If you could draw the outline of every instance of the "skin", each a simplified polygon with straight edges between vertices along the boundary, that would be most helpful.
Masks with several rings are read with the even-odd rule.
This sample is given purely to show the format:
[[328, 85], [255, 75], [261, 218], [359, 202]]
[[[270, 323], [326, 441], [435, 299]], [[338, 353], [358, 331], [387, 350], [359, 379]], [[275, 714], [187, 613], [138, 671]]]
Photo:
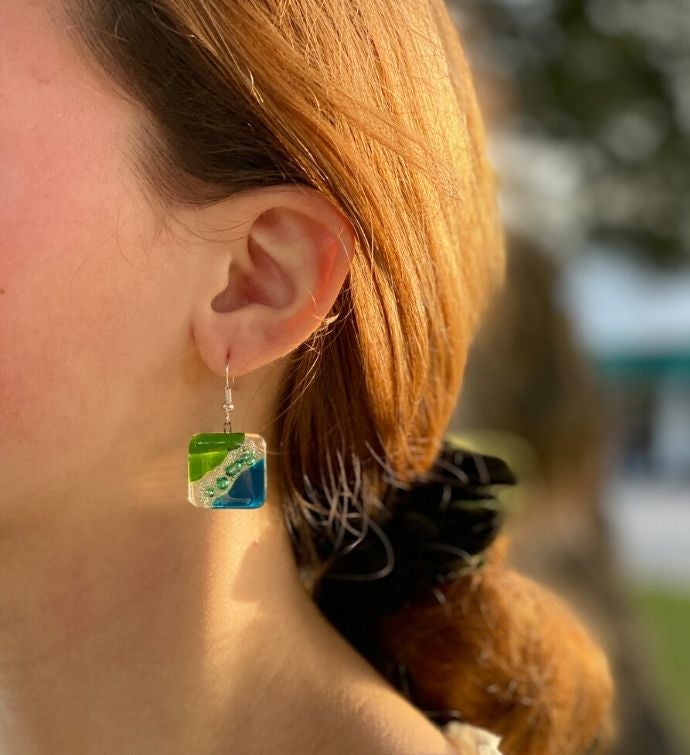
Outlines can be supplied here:
[[383, 681], [322, 617], [300, 584], [281, 512], [280, 482], [269, 466], [270, 489], [265, 506], [253, 511], [206, 511], [186, 501], [186, 450], [190, 435], [202, 431], [221, 432], [225, 357], [235, 378], [233, 428], [271, 436], [270, 422], [287, 355], [311, 333], [327, 313], [346, 277], [354, 242], [350, 224], [329, 202], [311, 190], [289, 185], [247, 192], [209, 208], [164, 215], [146, 197], [125, 156], [140, 113], [99, 81], [71, 45], [51, 1], [4, 0], [0, 13], [0, 368], [0, 751], [20, 755], [49, 754], [288, 752], [446, 753], [449, 747], [438, 729]]

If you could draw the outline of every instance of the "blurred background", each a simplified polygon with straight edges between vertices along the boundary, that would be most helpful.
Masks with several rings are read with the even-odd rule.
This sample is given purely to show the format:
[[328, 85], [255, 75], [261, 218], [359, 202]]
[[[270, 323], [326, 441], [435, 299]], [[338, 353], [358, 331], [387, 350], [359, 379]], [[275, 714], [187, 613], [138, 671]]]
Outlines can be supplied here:
[[619, 741], [614, 752], [635, 755], [690, 754], [690, 138], [690, 3], [680, 0], [448, 0], [473, 69], [489, 133], [489, 153], [499, 178], [502, 211], [508, 234], [508, 279], [475, 343], [453, 427], [482, 439], [483, 447], [513, 462], [523, 482], [512, 527], [514, 544], [510, 558], [517, 568], [564, 595], [608, 651], [618, 690]]

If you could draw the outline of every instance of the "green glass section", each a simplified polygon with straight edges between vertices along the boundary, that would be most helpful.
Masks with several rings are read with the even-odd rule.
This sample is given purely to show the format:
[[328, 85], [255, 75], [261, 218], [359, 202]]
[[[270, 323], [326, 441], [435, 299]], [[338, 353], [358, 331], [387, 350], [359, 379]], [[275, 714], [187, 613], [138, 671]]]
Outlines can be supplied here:
[[188, 470], [190, 482], [194, 482], [202, 478], [206, 473], [220, 464], [225, 458], [228, 452], [240, 446], [244, 441], [246, 433], [200, 433], [191, 437], [189, 445]]

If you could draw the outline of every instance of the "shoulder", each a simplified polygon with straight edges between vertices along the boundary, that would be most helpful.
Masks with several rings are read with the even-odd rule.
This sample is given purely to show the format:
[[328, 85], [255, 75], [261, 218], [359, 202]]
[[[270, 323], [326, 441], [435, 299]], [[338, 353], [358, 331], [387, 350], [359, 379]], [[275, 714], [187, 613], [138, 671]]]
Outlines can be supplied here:
[[362, 751], [374, 755], [493, 755], [493, 751], [484, 752], [468, 748], [462, 741], [452, 738], [457, 732], [450, 729], [450, 736], [441, 728], [433, 724], [423, 713], [383, 680], [379, 682], [373, 677], [366, 686], [352, 688], [349, 704], [343, 707], [342, 736], [349, 740], [350, 752]]
[[379, 677], [379, 682], [375, 677], [369, 680], [369, 684], [360, 688], [353, 687], [350, 704], [343, 707], [342, 734], [346, 739], [352, 737], [343, 752], [356, 752], [361, 750], [369, 755], [443, 755], [503, 755], [499, 747], [501, 738], [486, 729], [466, 723], [452, 722], [443, 727], [435, 725], [416, 707]]
[[[444, 727], [436, 727], [419, 712], [401, 722], [396, 722], [394, 730], [388, 729], [392, 721], [388, 716], [381, 736], [372, 738], [381, 745], [380, 753], [388, 755], [503, 755], [499, 747], [501, 738], [486, 729], [465, 723], [454, 722]], [[417, 719], [419, 714], [423, 720]]]

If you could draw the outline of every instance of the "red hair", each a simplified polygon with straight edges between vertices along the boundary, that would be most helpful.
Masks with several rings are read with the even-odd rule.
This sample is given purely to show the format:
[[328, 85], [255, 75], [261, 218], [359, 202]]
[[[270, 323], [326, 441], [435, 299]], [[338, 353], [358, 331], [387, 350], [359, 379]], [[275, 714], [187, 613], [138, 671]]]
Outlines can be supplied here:
[[607, 658], [571, 609], [557, 596], [506, 566], [504, 556], [508, 541], [503, 535], [489, 552], [485, 567], [438, 588], [445, 594], [443, 603], [431, 598], [399, 614], [385, 618], [379, 628], [381, 643], [409, 669], [416, 701], [430, 709], [449, 708], [457, 710], [463, 720], [488, 729], [501, 736], [501, 751], [510, 754], [592, 753], [604, 751], [616, 733], [610, 713], [613, 687]]

